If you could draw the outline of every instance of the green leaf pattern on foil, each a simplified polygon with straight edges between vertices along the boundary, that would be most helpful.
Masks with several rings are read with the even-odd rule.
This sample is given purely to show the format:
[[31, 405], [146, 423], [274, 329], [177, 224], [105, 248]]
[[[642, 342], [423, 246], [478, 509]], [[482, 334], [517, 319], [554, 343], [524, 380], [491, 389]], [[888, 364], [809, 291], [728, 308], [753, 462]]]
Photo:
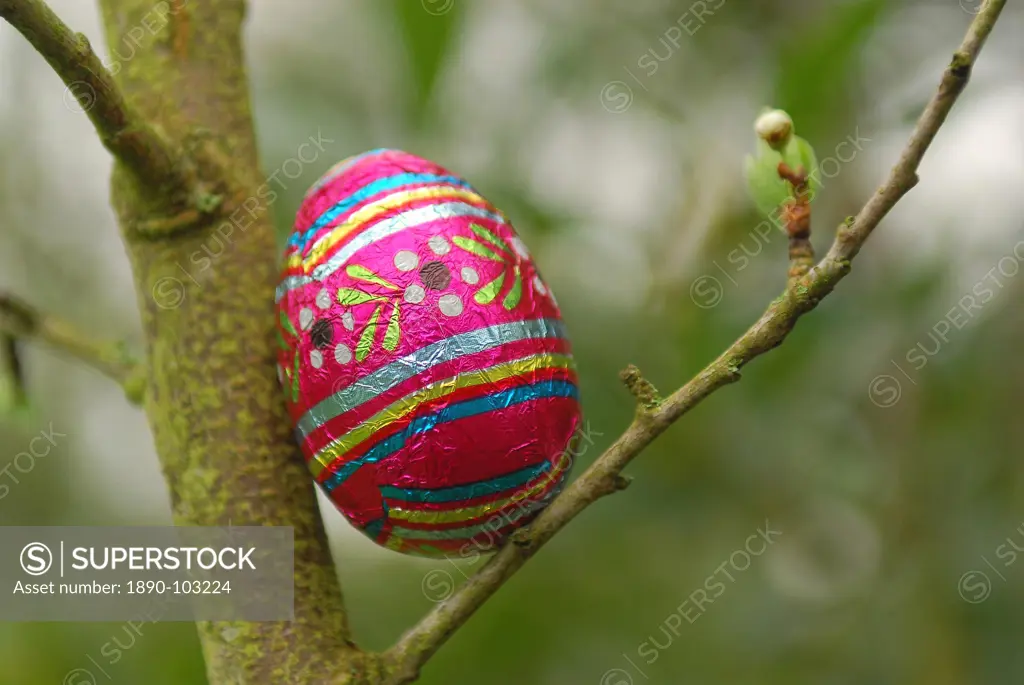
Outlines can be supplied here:
[[371, 350], [375, 339], [379, 318], [384, 305], [378, 305], [371, 316], [364, 329], [357, 343], [355, 357], [357, 361], [363, 361]]
[[[401, 340], [401, 313], [406, 295], [414, 287], [419, 288], [419, 299], [409, 299], [413, 304], [422, 301], [423, 291], [418, 283], [406, 287], [395, 284], [364, 265], [351, 263], [345, 268], [346, 275], [367, 286], [342, 287], [337, 290], [337, 300], [343, 307], [355, 307], [368, 304], [376, 305], [359, 331], [353, 358], [358, 362], [364, 362], [378, 344], [385, 351], [396, 352]], [[521, 257], [510, 243], [491, 230], [473, 222], [470, 226], [473, 236], [454, 236], [449, 239], [459, 248], [481, 259], [503, 265], [502, 271], [493, 279], [476, 290], [473, 297], [478, 304], [489, 305], [501, 298], [501, 305], [508, 311], [515, 309], [522, 302], [523, 284]], [[299, 337], [298, 333], [282, 312], [282, 326], [289, 334]], [[423, 285], [431, 287], [422, 272]]]
[[522, 281], [520, 272], [520, 268], [517, 264], [514, 268], [514, 281], [512, 287], [503, 300], [503, 305], [506, 310], [512, 310], [519, 304], [522, 292]]
[[386, 301], [387, 298], [372, 295], [363, 291], [347, 288], [341, 288], [338, 292], [338, 300], [344, 306], [352, 306], [369, 302], [380, 301]]
[[385, 333], [383, 344], [383, 348], [393, 353], [396, 350], [400, 340], [400, 310], [399, 305], [396, 301], [394, 305], [391, 317]]
[[510, 311], [521, 303], [523, 286], [520, 261], [516, 252], [509, 244], [494, 232], [481, 225], [473, 223], [469, 227], [480, 240], [457, 236], [452, 239], [457, 246], [469, 253], [488, 260], [502, 263], [505, 267], [498, 276], [478, 289], [473, 299], [482, 306], [494, 302], [503, 290], [508, 272], [511, 267], [512, 282], [509, 290], [502, 300], [502, 306]]
[[360, 335], [355, 351], [356, 362], [362, 362], [371, 352], [375, 344], [382, 314], [385, 306], [389, 304], [392, 308], [381, 346], [390, 353], [396, 350], [401, 338], [400, 316], [402, 296], [401, 288], [363, 265], [353, 264], [346, 267], [346, 273], [354, 279], [377, 286], [389, 291], [389, 295], [377, 295], [353, 288], [339, 288], [338, 293], [338, 301], [344, 306], [353, 306], [373, 302], [379, 302], [365, 325]]
[[455, 236], [452, 241], [459, 247], [477, 256], [496, 262], [505, 262], [504, 258], [490, 249], [486, 246], [472, 239], [461, 236]]
[[489, 304], [494, 301], [501, 290], [505, 279], [505, 273], [503, 270], [496, 278], [478, 290], [474, 296], [475, 301], [480, 304], [485, 305]]

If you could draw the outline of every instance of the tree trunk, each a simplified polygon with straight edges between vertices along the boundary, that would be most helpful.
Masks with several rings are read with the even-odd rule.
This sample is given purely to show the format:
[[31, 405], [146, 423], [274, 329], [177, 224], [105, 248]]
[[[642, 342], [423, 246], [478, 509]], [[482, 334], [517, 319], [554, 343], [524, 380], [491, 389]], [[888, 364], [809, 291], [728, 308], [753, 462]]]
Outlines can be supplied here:
[[361, 660], [350, 638], [341, 592], [315, 500], [314, 488], [295, 442], [275, 371], [274, 290], [279, 264], [274, 232], [258, 158], [241, 37], [245, 0], [101, 0], [103, 20], [118, 82], [141, 113], [173, 140], [184, 140], [203, 164], [226, 166], [231, 182], [222, 192], [222, 212], [157, 239], [141, 237], [136, 229], [140, 222], [165, 219], [158, 214], [160, 189], [140, 187], [122, 168], [113, 170], [112, 198], [132, 265], [150, 365], [145, 407], [169, 490], [175, 525], [275, 525], [295, 527], [295, 622], [266, 623], [201, 623], [198, 628], [211, 683], [343, 683], [360, 679]]

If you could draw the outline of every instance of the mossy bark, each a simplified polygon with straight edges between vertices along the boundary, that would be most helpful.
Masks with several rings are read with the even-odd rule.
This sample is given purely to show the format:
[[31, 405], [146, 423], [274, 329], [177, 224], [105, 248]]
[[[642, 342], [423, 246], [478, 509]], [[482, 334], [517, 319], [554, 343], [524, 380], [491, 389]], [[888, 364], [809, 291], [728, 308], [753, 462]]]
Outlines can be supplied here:
[[112, 61], [110, 66], [130, 102], [159, 130], [188, 149], [205, 171], [229, 172], [218, 190], [222, 195], [221, 210], [197, 224], [176, 222], [176, 230], [157, 237], [138, 232], [141, 224], [168, 222], [168, 205], [159, 188], [144, 187], [122, 167], [114, 168], [112, 198], [132, 264], [146, 340], [149, 375], [145, 406], [170, 494], [176, 525], [278, 525], [295, 527], [295, 621], [266, 623], [201, 623], [198, 628], [211, 684], [359, 682], [364, 679], [362, 657], [351, 641], [342, 598], [310, 480], [295, 443], [276, 376], [273, 291], [277, 274], [275, 235], [266, 201], [240, 209], [265, 181], [259, 166], [242, 45], [245, 0], [100, 0]]

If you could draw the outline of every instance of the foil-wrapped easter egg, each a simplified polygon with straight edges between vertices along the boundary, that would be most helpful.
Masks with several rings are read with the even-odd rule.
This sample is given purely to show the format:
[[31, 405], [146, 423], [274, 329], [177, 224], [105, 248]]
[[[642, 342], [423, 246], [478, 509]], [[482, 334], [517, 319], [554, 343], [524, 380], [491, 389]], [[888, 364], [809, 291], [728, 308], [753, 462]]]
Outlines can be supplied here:
[[278, 370], [301, 447], [315, 480], [347, 519], [379, 544], [403, 552], [439, 557], [488, 551], [537, 514], [564, 484], [581, 420], [576, 375], [570, 344], [554, 297], [507, 218], [461, 178], [432, 162], [401, 151], [380, 149], [350, 158], [331, 168], [306, 194], [286, 249], [284, 272], [276, 294], [281, 341]]

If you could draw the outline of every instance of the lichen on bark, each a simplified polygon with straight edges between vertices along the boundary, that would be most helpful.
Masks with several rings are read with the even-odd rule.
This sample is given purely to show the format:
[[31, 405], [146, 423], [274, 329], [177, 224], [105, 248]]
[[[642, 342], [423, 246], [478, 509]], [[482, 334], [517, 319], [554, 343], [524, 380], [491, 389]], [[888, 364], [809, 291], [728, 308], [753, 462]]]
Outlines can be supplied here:
[[[145, 335], [149, 374], [145, 405], [178, 525], [277, 525], [295, 528], [295, 621], [267, 623], [201, 623], [198, 628], [211, 683], [337, 683], [362, 681], [363, 660], [351, 641], [344, 605], [311, 483], [294, 440], [275, 372], [273, 292], [277, 275], [277, 249], [269, 208], [263, 205], [234, 225], [229, 217], [264, 181], [258, 158], [242, 44], [244, 0], [163, 1], [163, 26], [152, 0], [100, 0], [110, 55], [132, 55], [112, 70], [127, 99], [146, 118], [195, 157], [200, 170], [227, 174], [220, 211], [184, 224], [166, 236], [141, 235], [136, 229], [140, 224], [167, 219], [159, 189], [145, 187], [121, 164], [113, 173], [112, 198], [132, 265]], [[146, 27], [145, 38], [137, 39], [137, 27]]]

